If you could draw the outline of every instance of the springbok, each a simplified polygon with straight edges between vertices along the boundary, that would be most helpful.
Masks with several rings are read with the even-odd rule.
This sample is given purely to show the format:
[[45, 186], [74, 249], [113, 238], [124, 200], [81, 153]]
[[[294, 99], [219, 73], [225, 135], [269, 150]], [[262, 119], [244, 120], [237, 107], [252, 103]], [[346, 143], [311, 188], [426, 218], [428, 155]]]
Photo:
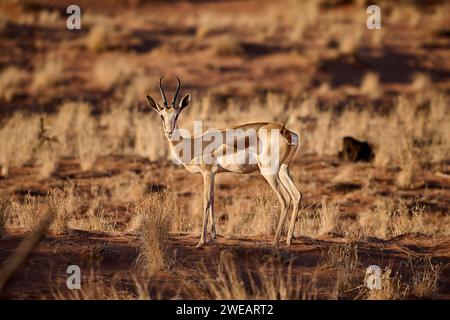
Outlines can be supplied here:
[[[302, 195], [294, 183], [290, 175], [289, 166], [296, 152], [299, 142], [298, 136], [283, 125], [267, 122], [249, 123], [224, 129], [210, 130], [194, 137], [184, 136], [179, 132], [184, 129], [178, 129], [178, 118], [182, 110], [190, 104], [191, 94], [186, 94], [177, 106], [176, 103], [181, 84], [179, 77], [175, 94], [169, 106], [162, 84], [163, 76], [159, 82], [159, 88], [163, 101], [163, 108], [150, 95], [146, 95], [148, 105], [157, 112], [161, 119], [164, 131], [173, 157], [183, 164], [189, 172], [202, 174], [204, 183], [203, 228], [197, 248], [205, 244], [207, 235], [208, 217], [211, 221], [211, 241], [215, 239], [216, 235], [214, 215], [214, 180], [216, 173], [229, 172], [248, 174], [259, 170], [274, 191], [281, 205], [281, 210], [273, 243], [277, 245], [283, 228], [288, 210], [292, 204], [292, 212], [286, 241], [287, 245], [291, 244], [293, 233]], [[213, 136], [215, 143], [211, 143]]]

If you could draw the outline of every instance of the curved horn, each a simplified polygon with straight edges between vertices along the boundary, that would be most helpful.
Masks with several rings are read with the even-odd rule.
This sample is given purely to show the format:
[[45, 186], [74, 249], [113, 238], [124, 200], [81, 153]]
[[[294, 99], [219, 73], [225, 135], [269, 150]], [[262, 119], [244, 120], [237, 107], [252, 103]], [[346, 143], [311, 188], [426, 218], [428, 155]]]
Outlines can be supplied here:
[[180, 89], [181, 83], [179, 78], [177, 77], [176, 77], [178, 82], [176, 91], [172, 101], [172, 107], [175, 108], [176, 100]]
[[161, 76], [160, 78], [159, 85], [160, 92], [163, 99], [164, 107], [166, 108], [168, 107], [167, 100], [167, 99], [164, 92], [162, 85], [162, 81], [164, 77], [165, 76]]

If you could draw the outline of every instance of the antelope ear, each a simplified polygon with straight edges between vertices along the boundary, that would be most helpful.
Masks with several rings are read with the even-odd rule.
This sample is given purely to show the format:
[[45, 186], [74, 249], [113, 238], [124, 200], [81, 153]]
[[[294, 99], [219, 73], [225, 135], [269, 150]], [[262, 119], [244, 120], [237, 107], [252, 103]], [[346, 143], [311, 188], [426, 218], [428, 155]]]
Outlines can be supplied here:
[[191, 95], [190, 94], [186, 94], [181, 100], [179, 104], [179, 110], [180, 112], [186, 107], [189, 105], [191, 99]]
[[147, 102], [149, 106], [158, 112], [160, 111], [160, 107], [156, 101], [149, 95], [147, 93], [146, 98]]

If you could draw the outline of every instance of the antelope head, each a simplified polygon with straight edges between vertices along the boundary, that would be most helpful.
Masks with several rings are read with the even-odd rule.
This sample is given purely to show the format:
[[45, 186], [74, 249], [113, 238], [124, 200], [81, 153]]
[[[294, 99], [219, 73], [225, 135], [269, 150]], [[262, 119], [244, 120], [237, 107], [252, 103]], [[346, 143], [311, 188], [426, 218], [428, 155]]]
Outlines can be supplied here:
[[180, 79], [177, 77], [178, 82], [176, 91], [173, 97], [171, 104], [169, 105], [162, 85], [162, 81], [164, 77], [161, 77], [159, 83], [159, 87], [163, 102], [163, 107], [157, 101], [147, 94], [146, 97], [148, 105], [157, 112], [161, 119], [163, 126], [164, 131], [166, 138], [171, 139], [174, 132], [177, 128], [178, 117], [182, 110], [190, 104], [191, 95], [187, 94], [183, 97], [178, 105], [176, 103], [181, 84]]

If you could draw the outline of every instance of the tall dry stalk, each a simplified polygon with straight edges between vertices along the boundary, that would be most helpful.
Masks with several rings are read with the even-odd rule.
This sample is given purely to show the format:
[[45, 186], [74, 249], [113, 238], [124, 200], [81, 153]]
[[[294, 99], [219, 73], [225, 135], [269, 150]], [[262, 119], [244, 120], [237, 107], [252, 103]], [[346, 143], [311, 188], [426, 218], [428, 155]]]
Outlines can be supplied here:
[[9, 279], [25, 260], [31, 251], [37, 244], [41, 238], [45, 233], [47, 229], [51, 223], [53, 218], [53, 212], [49, 211], [39, 222], [34, 231], [33, 231], [20, 243], [18, 247], [13, 253], [10, 258], [6, 260], [0, 268], [0, 293]]
[[0, 196], [0, 239], [1, 239], [5, 236], [6, 232], [6, 227], [9, 214], [9, 209], [11, 204], [9, 199], [5, 196]]

